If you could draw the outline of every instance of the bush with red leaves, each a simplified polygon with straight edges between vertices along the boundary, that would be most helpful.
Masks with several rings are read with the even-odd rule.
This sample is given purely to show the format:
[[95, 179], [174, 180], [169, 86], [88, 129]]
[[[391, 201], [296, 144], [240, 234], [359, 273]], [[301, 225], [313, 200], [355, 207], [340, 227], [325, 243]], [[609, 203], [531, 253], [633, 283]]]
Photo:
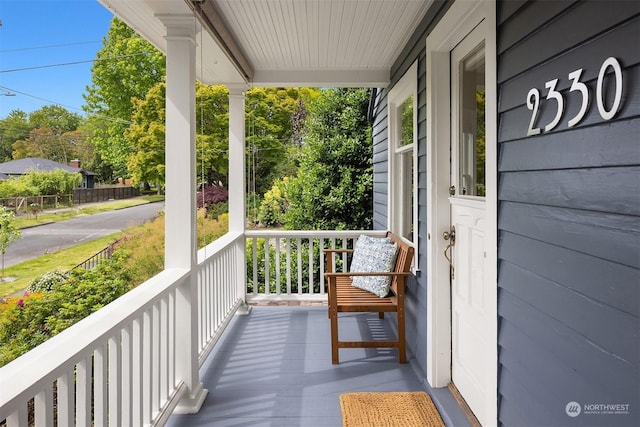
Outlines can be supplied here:
[[228, 192], [224, 187], [216, 185], [205, 185], [201, 190], [197, 192], [197, 207], [200, 208], [204, 207], [208, 210], [211, 206], [220, 203], [226, 203], [228, 200]]

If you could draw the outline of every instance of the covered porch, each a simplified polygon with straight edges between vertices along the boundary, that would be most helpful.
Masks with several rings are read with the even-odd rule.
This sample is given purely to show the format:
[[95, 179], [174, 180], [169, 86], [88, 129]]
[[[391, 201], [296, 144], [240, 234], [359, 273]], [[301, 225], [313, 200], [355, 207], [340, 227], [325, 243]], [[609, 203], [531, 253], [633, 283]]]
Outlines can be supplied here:
[[[416, 363], [398, 364], [395, 350], [369, 349], [342, 350], [340, 365], [332, 365], [324, 283], [324, 259], [320, 247], [349, 246], [363, 231], [251, 231], [246, 229], [245, 204], [246, 187], [244, 89], [253, 86], [385, 87], [391, 83], [391, 70], [413, 34], [438, 1], [387, 0], [374, 2], [312, 1], [239, 2], [203, 0], [99, 0], [167, 55], [165, 271], [0, 370], [0, 418], [8, 427], [30, 425], [51, 426], [92, 425], [252, 425], [341, 425], [339, 394], [358, 391], [429, 391], [447, 425], [465, 425], [466, 419], [448, 388], [430, 389]], [[196, 244], [195, 80], [229, 87], [229, 233], [199, 251]], [[353, 314], [341, 319], [341, 333], [370, 339], [369, 333], [383, 337], [394, 333], [393, 317], [380, 321], [376, 315]], [[284, 303], [277, 307], [263, 307], [269, 303]], [[364, 232], [377, 236], [385, 230]], [[328, 31], [329, 38], [318, 37]]]

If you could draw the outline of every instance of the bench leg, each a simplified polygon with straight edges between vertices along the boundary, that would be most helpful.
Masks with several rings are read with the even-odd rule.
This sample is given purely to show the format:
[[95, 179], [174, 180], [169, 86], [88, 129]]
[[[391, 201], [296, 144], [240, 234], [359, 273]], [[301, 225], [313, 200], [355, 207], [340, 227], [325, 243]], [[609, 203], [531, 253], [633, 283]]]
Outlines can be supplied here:
[[384, 319], [384, 312], [379, 312], [378, 315], [379, 319]]
[[406, 351], [405, 328], [405, 317], [404, 310], [399, 310], [397, 318], [398, 322], [398, 338], [399, 344], [398, 351], [399, 363], [406, 363]]
[[338, 319], [337, 310], [334, 308], [330, 308], [329, 312], [331, 327], [331, 344], [332, 360], [332, 364], [339, 364], [338, 343]]

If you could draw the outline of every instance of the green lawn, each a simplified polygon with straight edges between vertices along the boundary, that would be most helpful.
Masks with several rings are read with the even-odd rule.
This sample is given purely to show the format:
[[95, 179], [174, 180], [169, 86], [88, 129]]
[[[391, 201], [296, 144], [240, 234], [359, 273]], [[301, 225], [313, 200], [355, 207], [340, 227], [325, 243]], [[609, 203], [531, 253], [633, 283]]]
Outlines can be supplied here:
[[115, 233], [115, 234], [77, 245], [71, 248], [63, 249], [53, 253], [47, 254], [31, 260], [5, 268], [4, 277], [11, 278], [12, 281], [4, 281], [0, 282], [0, 298], [8, 296], [25, 289], [32, 279], [50, 271], [57, 270], [67, 271], [99, 252], [117, 239], [121, 233]]

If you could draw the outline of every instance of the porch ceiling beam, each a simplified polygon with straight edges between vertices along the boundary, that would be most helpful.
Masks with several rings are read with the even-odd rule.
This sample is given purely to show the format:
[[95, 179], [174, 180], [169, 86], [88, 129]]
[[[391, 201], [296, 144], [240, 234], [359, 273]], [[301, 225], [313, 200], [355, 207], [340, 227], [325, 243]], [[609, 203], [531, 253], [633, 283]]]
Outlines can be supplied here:
[[225, 23], [212, 0], [189, 0], [188, 3], [192, 8], [194, 12], [200, 19], [203, 25], [214, 39], [218, 43], [229, 59], [234, 65], [238, 71], [244, 77], [246, 81], [251, 81], [254, 76], [254, 70], [252, 65], [243, 52]]
[[390, 79], [390, 71], [387, 69], [360, 69], [346, 70], [322, 69], [306, 70], [256, 70], [253, 78], [252, 85], [259, 86], [279, 87], [283, 86], [312, 87], [375, 87], [380, 88], [388, 86]]

